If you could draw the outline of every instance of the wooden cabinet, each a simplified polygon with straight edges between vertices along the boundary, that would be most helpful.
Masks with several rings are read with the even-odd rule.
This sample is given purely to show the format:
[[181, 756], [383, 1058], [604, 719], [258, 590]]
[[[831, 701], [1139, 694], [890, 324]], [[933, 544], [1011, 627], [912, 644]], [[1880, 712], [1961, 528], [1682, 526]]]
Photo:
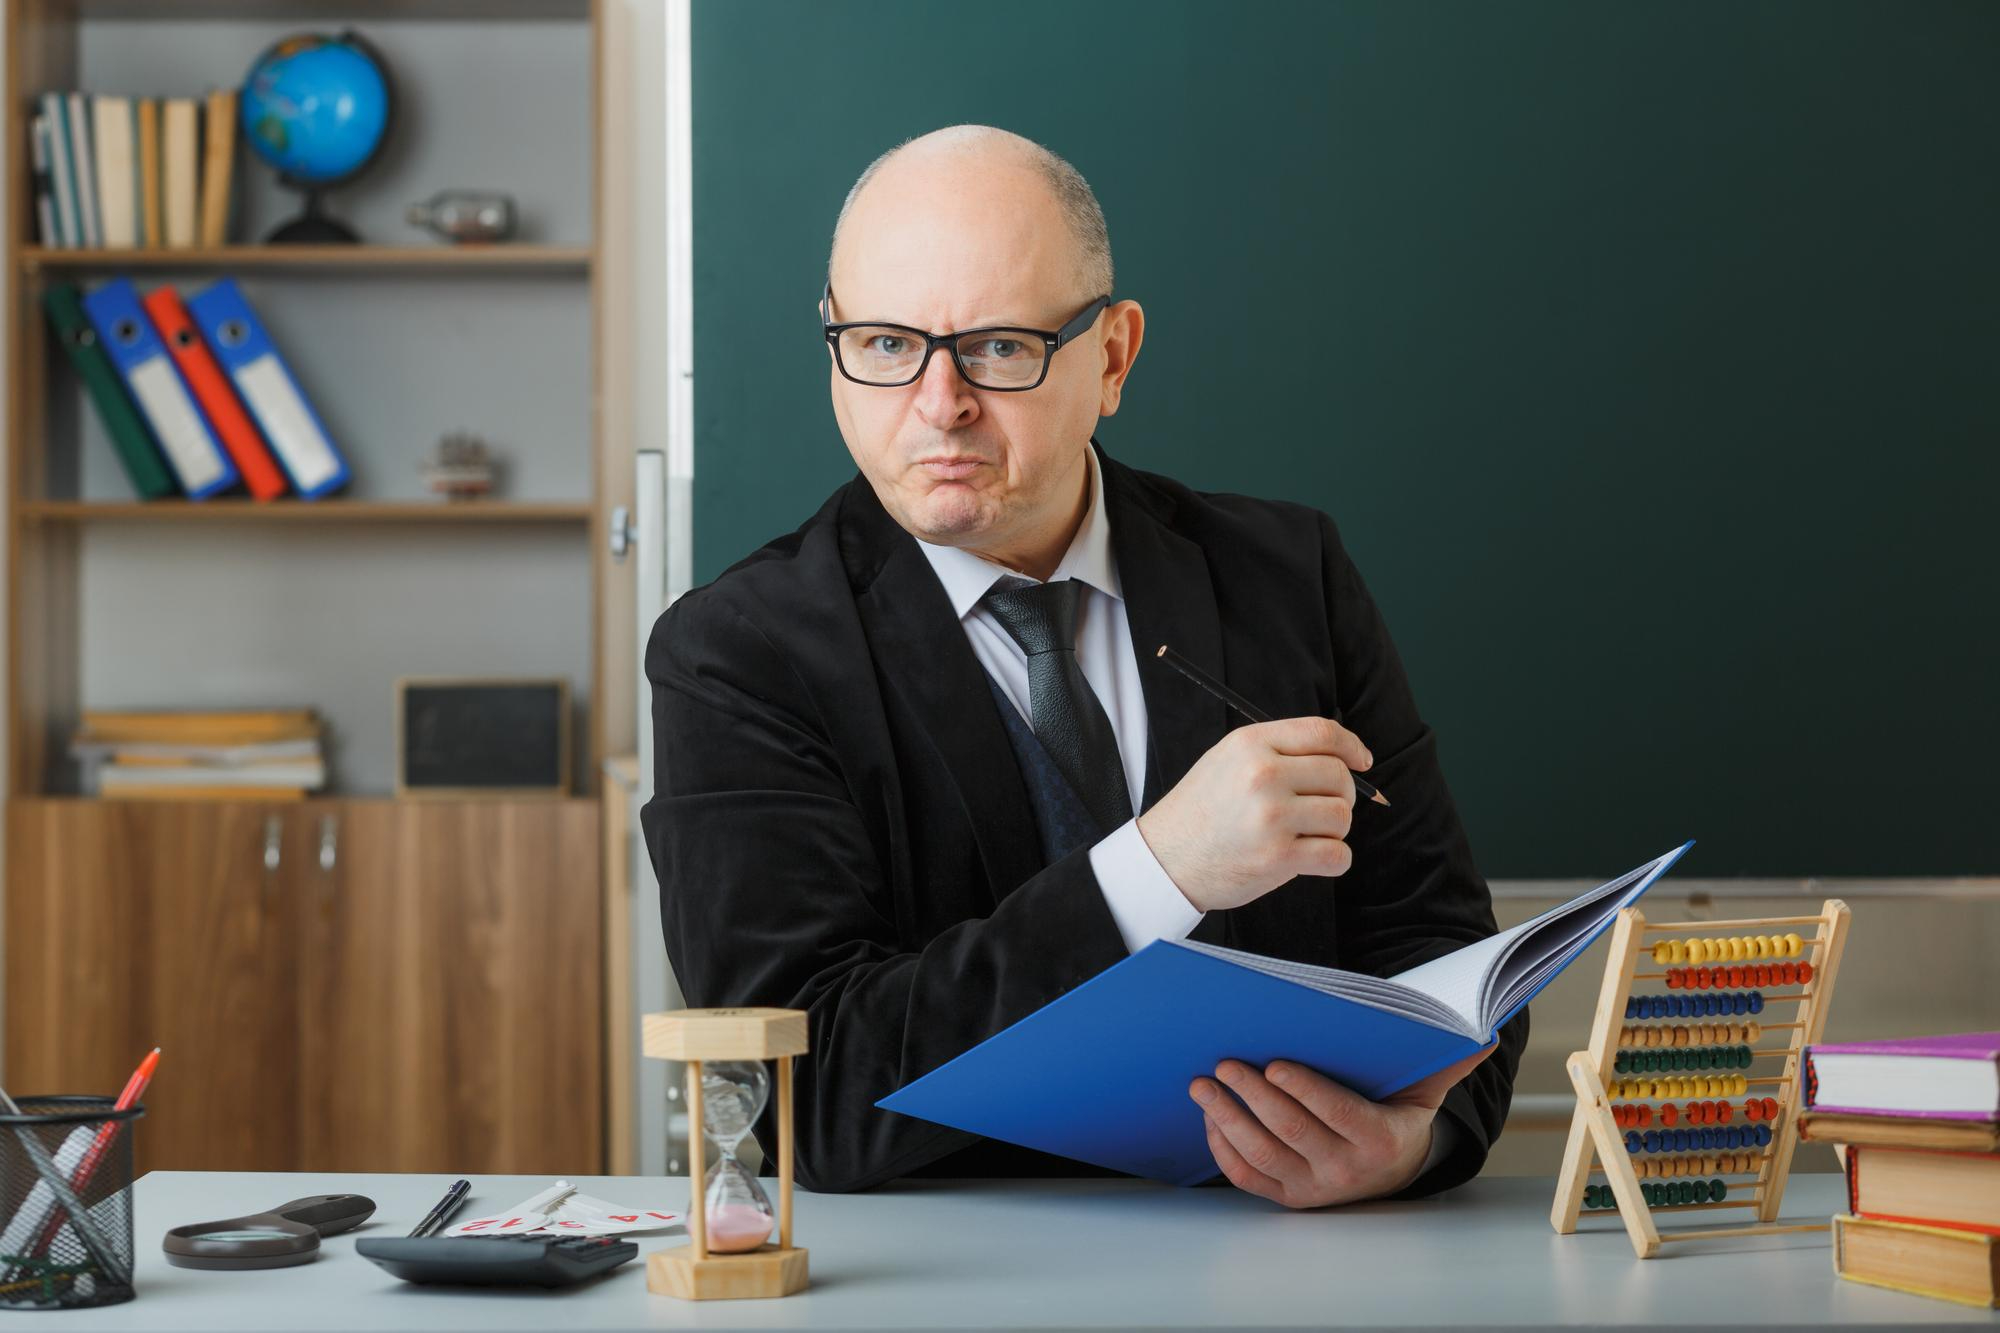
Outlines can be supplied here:
[[138, 1140], [140, 1168], [585, 1173], [602, 1170], [602, 1016], [598, 806], [596, 800], [431, 802], [355, 799], [296, 803], [142, 802], [20, 798], [9, 803], [6, 953], [6, 1084], [17, 1093], [116, 1091], [147, 1046], [164, 1048]]
[[602, 1166], [602, 1037], [600, 852], [596, 801], [434, 802], [340, 801], [338, 834], [329, 833], [331, 815], [312, 815], [316, 843], [307, 868], [299, 978], [303, 1166], [313, 1170], [599, 1172]]
[[10, 803], [6, 939], [6, 1084], [14, 1093], [117, 1093], [146, 1049], [162, 1046], [162, 1071], [146, 1099], [148, 1114], [138, 1138], [141, 1168], [285, 1170], [297, 1160], [297, 1115], [285, 1104], [297, 1082], [291, 895], [281, 873], [267, 871], [266, 845], [290, 832], [283, 806], [242, 803], [149, 803], [19, 799]]

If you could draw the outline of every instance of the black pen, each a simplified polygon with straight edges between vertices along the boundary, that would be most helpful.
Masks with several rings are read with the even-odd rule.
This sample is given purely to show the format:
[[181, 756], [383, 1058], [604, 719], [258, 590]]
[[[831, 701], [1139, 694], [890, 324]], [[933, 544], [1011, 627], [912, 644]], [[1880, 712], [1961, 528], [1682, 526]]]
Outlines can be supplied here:
[[469, 1194], [470, 1185], [469, 1180], [461, 1178], [451, 1185], [445, 1194], [411, 1233], [410, 1237], [422, 1237], [432, 1234], [443, 1227]]
[[[1255, 724], [1273, 720], [1250, 702], [1169, 646], [1163, 644], [1156, 655], [1222, 702], [1235, 710]], [[1386, 807], [1390, 805], [1388, 797], [1358, 774], [1353, 777], [1358, 795]]]

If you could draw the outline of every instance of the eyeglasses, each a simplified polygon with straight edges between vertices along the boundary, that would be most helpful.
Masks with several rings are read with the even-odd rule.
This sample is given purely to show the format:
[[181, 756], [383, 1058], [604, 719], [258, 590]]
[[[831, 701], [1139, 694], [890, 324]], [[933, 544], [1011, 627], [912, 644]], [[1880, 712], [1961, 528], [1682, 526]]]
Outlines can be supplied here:
[[976, 387], [990, 391], [1013, 392], [1031, 390], [1044, 381], [1054, 353], [1087, 331], [1112, 298], [1107, 294], [1096, 299], [1055, 332], [1015, 327], [989, 327], [936, 335], [908, 326], [878, 322], [832, 323], [830, 278], [820, 303], [824, 330], [841, 374], [853, 382], [876, 387], [893, 387], [910, 384], [922, 376], [935, 349], [946, 347], [961, 377]]

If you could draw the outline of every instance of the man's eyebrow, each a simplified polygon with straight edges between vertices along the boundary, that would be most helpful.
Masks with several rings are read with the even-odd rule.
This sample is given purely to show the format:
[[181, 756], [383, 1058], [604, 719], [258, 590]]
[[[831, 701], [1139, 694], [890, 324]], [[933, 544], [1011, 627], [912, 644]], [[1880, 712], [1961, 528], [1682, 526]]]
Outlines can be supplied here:
[[[1013, 328], [1035, 330], [1054, 329], [1061, 321], [1038, 325], [1034, 320], [1000, 316], [990, 316], [978, 318], [945, 332], [962, 332], [988, 328]], [[913, 328], [926, 328], [921, 324], [906, 320], [885, 320], [881, 322], [894, 323]], [[939, 331], [926, 329], [936, 337]]]
[[[1006, 316], [986, 316], [944, 332], [961, 332], [986, 328], [1016, 328], [1043, 331], [1057, 328], [1066, 316], [1053, 317], [1050, 323], [1038, 324], [1032, 319], [1023, 319]], [[922, 330], [935, 336], [941, 336], [940, 331], [930, 329], [922, 322], [885, 315], [857, 315], [850, 313], [840, 313], [834, 322], [845, 323], [881, 323]]]

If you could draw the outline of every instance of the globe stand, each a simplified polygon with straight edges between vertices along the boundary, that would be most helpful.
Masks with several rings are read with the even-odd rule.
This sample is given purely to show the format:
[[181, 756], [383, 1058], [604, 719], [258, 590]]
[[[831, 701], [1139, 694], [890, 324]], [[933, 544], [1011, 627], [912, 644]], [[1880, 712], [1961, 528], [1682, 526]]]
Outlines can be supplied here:
[[267, 244], [360, 244], [360, 236], [345, 224], [327, 215], [324, 210], [324, 191], [304, 186], [288, 179], [282, 183], [302, 191], [304, 198], [304, 211], [298, 216], [280, 225], [265, 237]]

